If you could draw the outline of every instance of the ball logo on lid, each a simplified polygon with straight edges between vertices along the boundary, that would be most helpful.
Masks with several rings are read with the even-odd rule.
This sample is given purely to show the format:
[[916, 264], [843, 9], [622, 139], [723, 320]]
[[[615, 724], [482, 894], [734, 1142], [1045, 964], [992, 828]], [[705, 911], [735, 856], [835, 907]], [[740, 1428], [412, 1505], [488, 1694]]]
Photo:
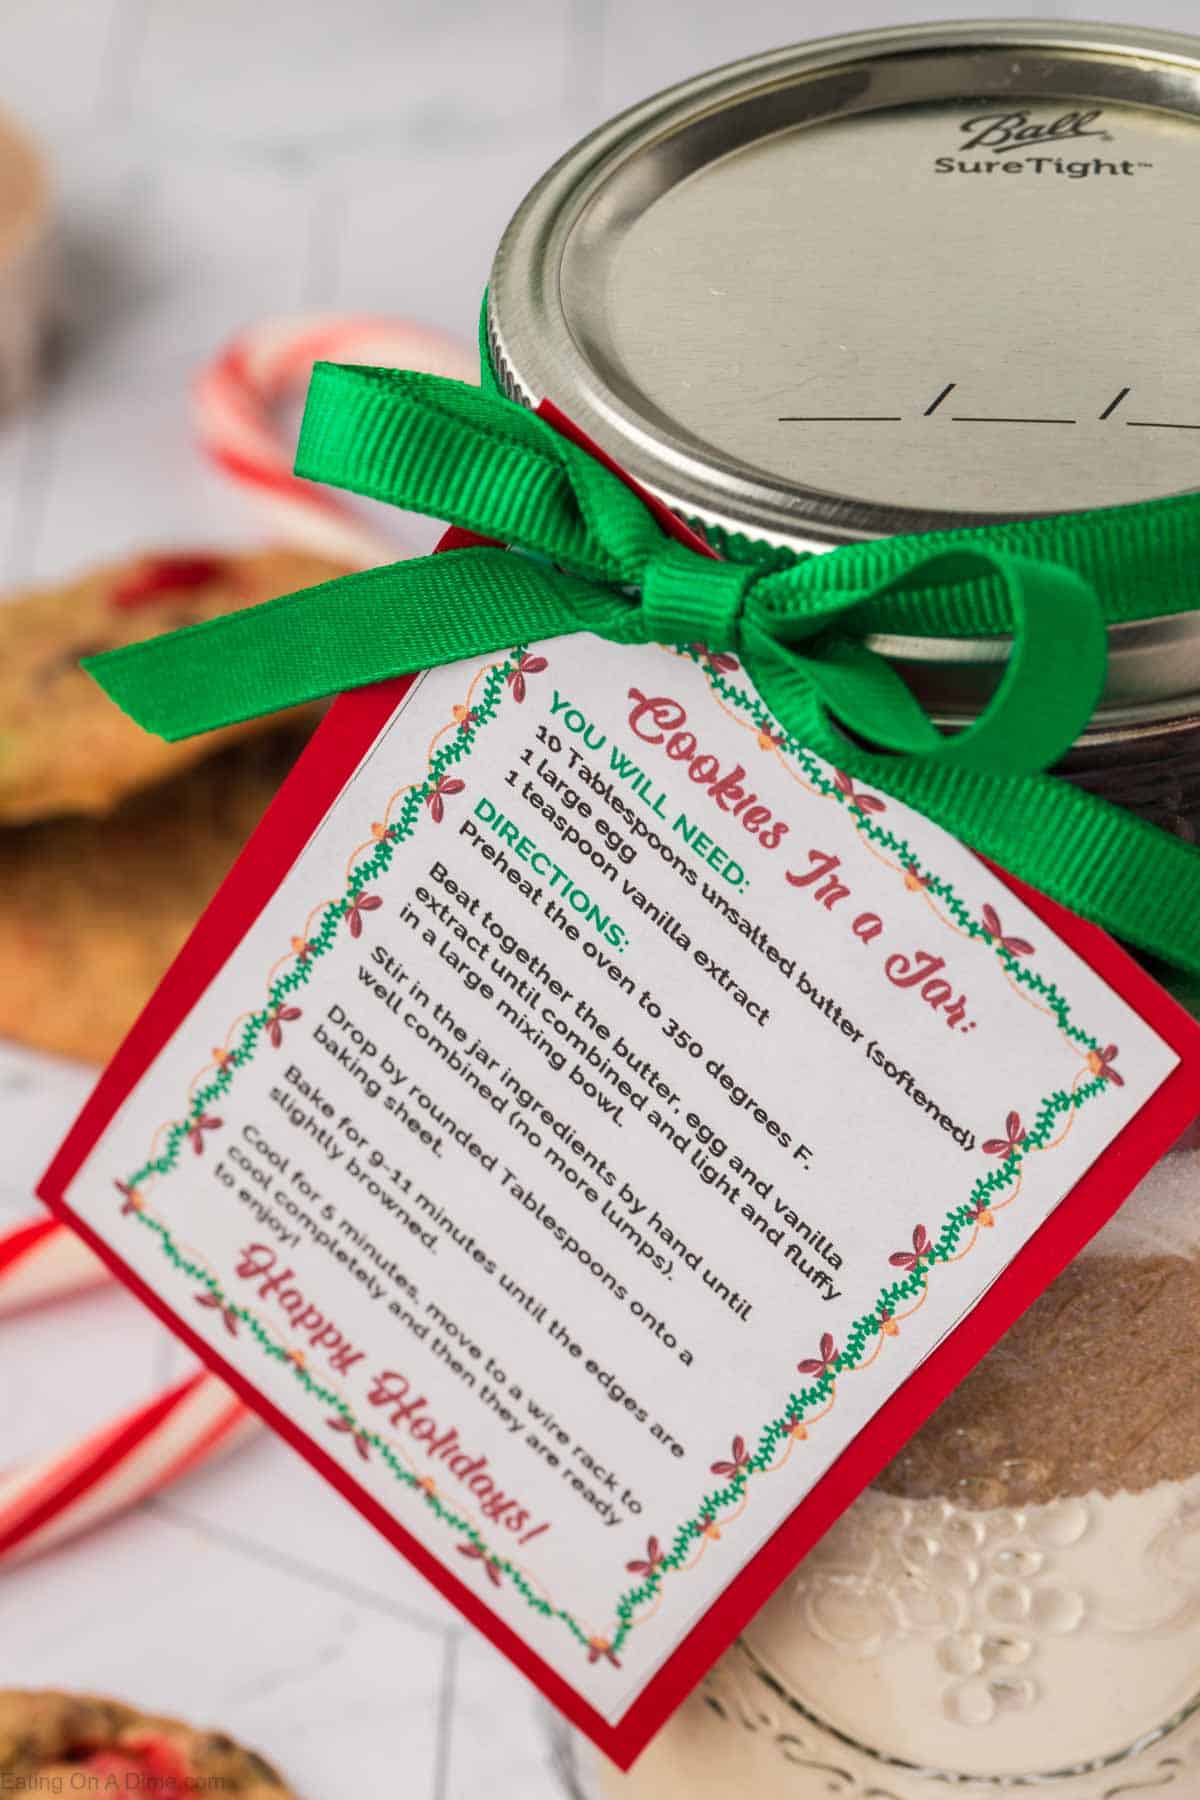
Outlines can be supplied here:
[[1030, 119], [1028, 107], [1013, 110], [975, 116], [961, 123], [960, 131], [969, 134], [962, 148], [969, 151], [977, 148], [1004, 149], [1040, 146], [1088, 137], [1097, 137], [1110, 142], [1112, 133], [1095, 123], [1103, 117], [1102, 110], [1070, 111], [1052, 120], [1038, 122]]

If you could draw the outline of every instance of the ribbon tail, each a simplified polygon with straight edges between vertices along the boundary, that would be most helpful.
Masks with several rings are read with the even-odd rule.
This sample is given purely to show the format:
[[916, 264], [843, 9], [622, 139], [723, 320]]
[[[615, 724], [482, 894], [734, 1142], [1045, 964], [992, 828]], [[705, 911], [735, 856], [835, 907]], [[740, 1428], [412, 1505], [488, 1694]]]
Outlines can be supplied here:
[[768, 710], [795, 740], [850, 777], [905, 803], [958, 840], [1152, 959], [1188, 974], [1200, 986], [1200, 848], [1058, 776], [1003, 775], [917, 756], [887, 756], [855, 742], [832, 722], [817, 685], [780, 654], [778, 647], [757, 641], [746, 667]]
[[1059, 778], [1003, 778], [949, 768], [934, 774], [887, 767], [886, 759], [860, 754], [848, 746], [838, 765], [914, 807], [959, 840], [1141, 953], [1200, 979], [1200, 849], [1141, 818]]
[[173, 741], [421, 669], [587, 628], [591, 617], [613, 610], [612, 596], [541, 563], [498, 549], [482, 546], [394, 564], [333, 580], [255, 607], [85, 659], [82, 666], [116, 704], [144, 730]]

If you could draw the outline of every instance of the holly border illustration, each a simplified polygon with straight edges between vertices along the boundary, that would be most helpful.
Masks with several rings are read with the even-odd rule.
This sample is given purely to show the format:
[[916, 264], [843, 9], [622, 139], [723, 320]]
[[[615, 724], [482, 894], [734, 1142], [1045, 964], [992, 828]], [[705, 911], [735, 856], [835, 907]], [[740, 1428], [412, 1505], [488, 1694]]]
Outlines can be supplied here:
[[316, 1402], [327, 1408], [326, 1426], [349, 1440], [364, 1463], [375, 1453], [399, 1481], [422, 1494], [433, 1515], [466, 1540], [457, 1547], [499, 1589], [507, 1579], [535, 1612], [564, 1624], [590, 1658], [620, 1667], [618, 1654], [634, 1626], [653, 1616], [666, 1575], [690, 1568], [745, 1505], [750, 1478], [777, 1470], [835, 1403], [838, 1377], [871, 1365], [887, 1339], [898, 1335], [900, 1320], [923, 1303], [932, 1269], [964, 1257], [999, 1205], [1017, 1197], [1025, 1158], [1060, 1141], [1063, 1119], [1122, 1079], [1111, 1066], [1116, 1052], [1072, 1023], [1069, 1002], [1025, 960], [1033, 946], [1002, 934], [993, 909], [983, 909], [994, 929], [977, 919], [945, 879], [921, 870], [907, 843], [876, 817], [887, 808], [777, 729], [756, 698], [725, 678], [739, 667], [734, 659], [691, 645], [682, 652], [701, 668], [714, 695], [752, 720], [763, 744], [795, 759], [814, 790], [845, 807], [858, 831], [898, 860], [907, 882], [939, 900], [960, 931], [990, 947], [1014, 982], [1038, 995], [1066, 1038], [1087, 1052], [1084, 1067], [1092, 1077], [1047, 1095], [1028, 1128], [1010, 1111], [1003, 1136], [981, 1146], [998, 1162], [975, 1182], [966, 1200], [948, 1213], [936, 1238], [920, 1224], [912, 1232], [912, 1246], [892, 1253], [888, 1262], [903, 1273], [882, 1289], [873, 1311], [855, 1322], [842, 1346], [824, 1333], [816, 1355], [799, 1361], [796, 1371], [812, 1378], [788, 1396], [785, 1411], [764, 1426], [752, 1449], [740, 1435], [710, 1470], [725, 1477], [666, 1545], [651, 1535], [644, 1555], [625, 1566], [640, 1578], [617, 1602], [611, 1635], [588, 1631], [570, 1612], [547, 1599], [520, 1565], [496, 1552], [476, 1524], [443, 1499], [433, 1479], [406, 1466], [386, 1437], [365, 1427], [344, 1397], [312, 1376], [300, 1351], [277, 1341], [250, 1310], [230, 1302], [216, 1276], [179, 1247], [167, 1225], [148, 1211], [141, 1187], [176, 1170], [185, 1143], [201, 1155], [206, 1133], [222, 1123], [208, 1109], [220, 1100], [263, 1039], [278, 1048], [285, 1025], [302, 1015], [291, 1003], [344, 928], [360, 937], [365, 913], [382, 904], [367, 886], [387, 874], [399, 846], [412, 836], [425, 810], [436, 824], [444, 818], [445, 800], [462, 790], [452, 771], [470, 755], [482, 730], [496, 718], [506, 693], [518, 704], [526, 698], [526, 676], [545, 669], [545, 660], [520, 647], [485, 671], [478, 703], [454, 708], [458, 731], [429, 757], [425, 780], [406, 790], [396, 820], [378, 835], [365, 860], [353, 859], [344, 895], [326, 904], [316, 932], [293, 943], [291, 966], [268, 985], [268, 1004], [245, 1016], [238, 1042], [220, 1056], [214, 1075], [194, 1091], [188, 1113], [168, 1125], [163, 1146], [126, 1180], [116, 1182], [123, 1212], [156, 1234], [169, 1263], [203, 1288], [195, 1303], [217, 1313], [233, 1338], [245, 1327], [268, 1357], [286, 1364]]

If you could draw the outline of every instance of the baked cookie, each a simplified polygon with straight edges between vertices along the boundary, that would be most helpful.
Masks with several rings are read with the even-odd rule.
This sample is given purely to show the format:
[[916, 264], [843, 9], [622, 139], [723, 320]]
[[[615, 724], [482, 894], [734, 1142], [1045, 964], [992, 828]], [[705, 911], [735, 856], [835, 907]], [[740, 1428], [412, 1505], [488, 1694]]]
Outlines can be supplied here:
[[129, 798], [102, 819], [64, 818], [0, 830], [0, 1036], [89, 1061], [104, 1062], [116, 1048], [264, 812], [306, 740], [294, 724], [251, 742], [233, 745], [173, 779]]
[[292, 1790], [265, 1760], [221, 1733], [200, 1731], [172, 1719], [148, 1715], [115, 1700], [45, 1691], [0, 1690], [0, 1791], [37, 1793], [104, 1792], [171, 1794], [207, 1793], [245, 1800], [296, 1800]]
[[21, 823], [63, 814], [103, 814], [124, 797], [204, 760], [220, 747], [272, 727], [279, 719], [254, 720], [172, 745], [143, 732], [116, 707], [78, 666], [81, 658], [255, 604], [343, 573], [342, 566], [317, 556], [284, 548], [249, 553], [152, 556], [98, 569], [69, 584], [21, 595], [0, 605], [0, 823]]

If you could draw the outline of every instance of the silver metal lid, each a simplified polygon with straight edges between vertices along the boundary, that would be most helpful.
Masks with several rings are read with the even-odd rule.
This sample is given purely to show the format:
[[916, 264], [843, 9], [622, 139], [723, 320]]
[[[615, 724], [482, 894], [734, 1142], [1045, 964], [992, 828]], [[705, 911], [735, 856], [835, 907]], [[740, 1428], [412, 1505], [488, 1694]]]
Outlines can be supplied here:
[[[684, 515], [763, 539], [818, 551], [863, 536], [932, 530], [1151, 497], [1200, 487], [1200, 40], [1146, 30], [1011, 20], [865, 33], [772, 52], [693, 79], [647, 101], [581, 141], [531, 191], [504, 234], [490, 279], [489, 332], [498, 375], [517, 399], [552, 398], [637, 478]], [[1094, 735], [1200, 714], [1200, 614], [1113, 629], [1109, 681]], [[1006, 655], [1003, 642], [878, 639], [949, 721], [975, 710]]]

